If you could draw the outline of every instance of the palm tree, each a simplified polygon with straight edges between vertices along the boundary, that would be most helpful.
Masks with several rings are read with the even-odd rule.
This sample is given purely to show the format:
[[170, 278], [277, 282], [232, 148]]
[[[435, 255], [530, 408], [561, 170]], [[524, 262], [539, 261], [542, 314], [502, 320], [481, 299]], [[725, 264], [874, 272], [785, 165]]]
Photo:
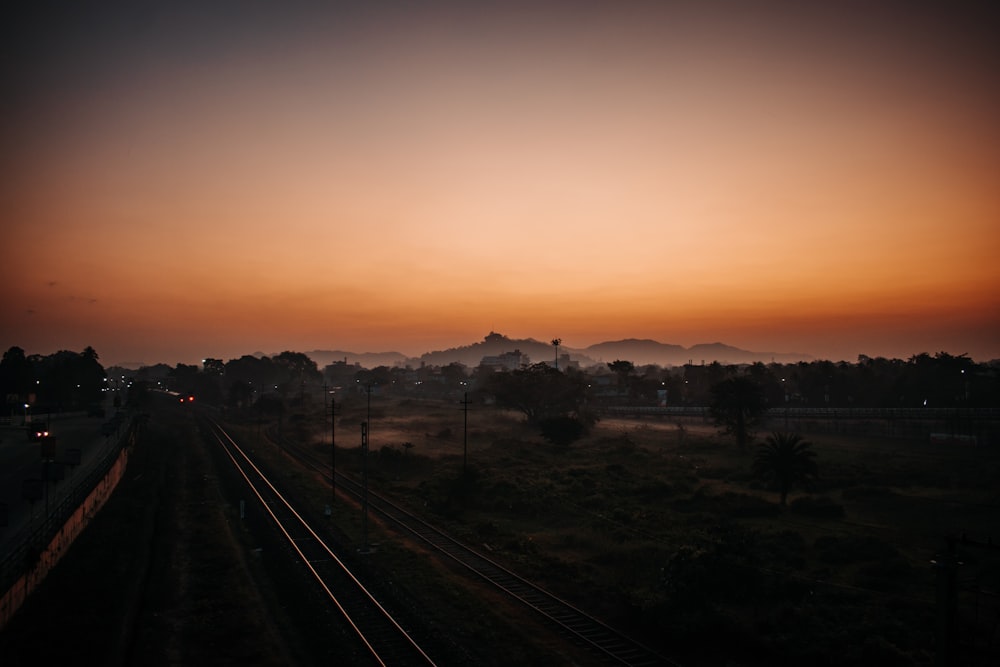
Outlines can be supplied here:
[[754, 470], [755, 474], [771, 481], [780, 494], [780, 504], [785, 507], [788, 493], [794, 485], [807, 483], [818, 476], [818, 468], [815, 459], [815, 452], [811, 449], [812, 443], [803, 439], [801, 434], [774, 432], [758, 447], [754, 462]]

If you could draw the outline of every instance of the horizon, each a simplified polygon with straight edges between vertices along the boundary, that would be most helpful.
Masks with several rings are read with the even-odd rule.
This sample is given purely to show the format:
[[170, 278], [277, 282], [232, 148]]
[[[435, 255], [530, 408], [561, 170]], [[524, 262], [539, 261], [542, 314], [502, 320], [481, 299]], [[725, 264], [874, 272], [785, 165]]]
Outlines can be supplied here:
[[[486, 335], [474, 340], [411, 353], [392, 348], [376, 350], [354, 350], [343, 347], [309, 347], [297, 348], [285, 346], [268, 351], [260, 348], [230, 354], [210, 355], [177, 360], [159, 359], [115, 359], [111, 362], [100, 349], [94, 348], [105, 368], [115, 367], [132, 368], [162, 364], [173, 366], [180, 364], [191, 365], [200, 365], [204, 359], [213, 358], [226, 362], [247, 355], [272, 357], [286, 351], [310, 354], [315, 353], [352, 355], [357, 357], [387, 355], [401, 355], [408, 361], [419, 359], [424, 356], [467, 348], [484, 342]], [[934, 356], [941, 353], [957, 356], [964, 356], [981, 365], [1000, 360], [1000, 357], [978, 357], [965, 352], [955, 352], [951, 350], [920, 350], [905, 355], [879, 354], [860, 352], [853, 358], [834, 358], [814, 355], [800, 350], [754, 349], [746, 348], [721, 340], [704, 341], [685, 345], [669, 341], [645, 338], [627, 337], [619, 339], [596, 341], [580, 345], [574, 345], [562, 340], [559, 350], [570, 350], [575, 353], [585, 354], [589, 348], [600, 344], [613, 343], [650, 342], [667, 346], [678, 346], [689, 352], [699, 346], [723, 346], [754, 355], [787, 358], [774, 360], [778, 363], [798, 363], [788, 358], [802, 357], [809, 363], [822, 361], [858, 363], [860, 356], [906, 361], [922, 354]], [[43, 352], [16, 345], [22, 348], [27, 356], [36, 355], [46, 356], [61, 351], [81, 352], [87, 345], [64, 347]], [[532, 336], [515, 337], [490, 330], [489, 335], [497, 334], [515, 344], [528, 341], [549, 346], [552, 342]], [[715, 361], [740, 364], [749, 362], [728, 360], [722, 358], [698, 359], [696, 363], [711, 363]], [[599, 365], [609, 361], [603, 358], [592, 358]], [[547, 359], [532, 359], [533, 363]], [[677, 364], [664, 364], [670, 367]]]
[[513, 338], [562, 339], [572, 348], [633, 337], [689, 347], [712, 340], [753, 352], [795, 353], [850, 363], [862, 355], [902, 359], [941, 351], [982, 361], [1000, 358], [1000, 193], [1000, 54], [997, 13], [976, 4], [818, 7], [782, 0], [674, 7], [643, 3], [538, 3], [324, 6], [182, 2], [164, 8], [67, 6], [52, 14], [28, 6], [1, 27], [8, 56], [0, 66], [9, 102], [0, 114], [0, 213], [4, 221], [0, 345], [42, 354], [91, 346], [108, 362], [186, 363], [278, 350], [396, 351], [410, 357], [469, 344], [493, 329]]
[[[267, 345], [250, 345], [244, 348], [230, 347], [223, 351], [187, 354], [167, 352], [157, 358], [155, 354], [121, 355], [84, 341], [45, 348], [38, 348], [15, 341], [1, 345], [3, 352], [13, 346], [22, 348], [26, 354], [46, 356], [61, 351], [81, 352], [86, 347], [92, 347], [99, 355], [102, 365], [127, 367], [165, 363], [171, 366], [178, 364], [200, 364], [206, 357], [226, 361], [248, 355], [273, 356], [285, 351], [308, 353], [312, 352], [341, 353], [360, 356], [373, 355], [398, 354], [410, 359], [418, 359], [422, 356], [470, 346], [483, 342], [487, 335], [495, 333], [514, 342], [531, 340], [541, 344], [550, 344], [551, 339], [559, 336], [516, 335], [490, 330], [487, 334], [473, 335], [468, 339], [454, 339], [442, 341], [438, 344], [422, 348], [416, 345], [391, 345], [381, 348], [337, 344]], [[621, 337], [589, 340], [578, 343], [563, 338], [559, 347], [581, 352], [597, 344], [633, 341], [649, 341], [664, 345], [676, 345], [688, 350], [698, 346], [723, 345], [747, 352], [762, 355], [801, 356], [813, 361], [824, 361], [857, 363], [859, 356], [904, 360], [923, 354], [933, 355], [944, 353], [954, 356], [966, 356], [977, 363], [986, 363], [1000, 359], [1000, 353], [990, 354], [988, 345], [981, 347], [981, 353], [943, 347], [905, 348], [893, 344], [877, 345], [842, 355], [816, 353], [806, 349], [778, 348], [774, 346], [748, 346], [718, 337], [709, 336], [701, 340], [693, 339], [689, 342], [638, 336]]]

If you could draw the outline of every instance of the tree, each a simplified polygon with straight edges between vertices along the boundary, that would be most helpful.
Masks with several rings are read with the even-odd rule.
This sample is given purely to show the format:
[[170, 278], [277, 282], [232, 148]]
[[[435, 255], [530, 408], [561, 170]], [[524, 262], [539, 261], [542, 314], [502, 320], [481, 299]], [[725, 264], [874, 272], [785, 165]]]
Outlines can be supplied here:
[[537, 363], [522, 369], [492, 373], [483, 381], [483, 391], [494, 396], [498, 405], [520, 411], [532, 425], [538, 425], [543, 419], [560, 416], [575, 416], [589, 426], [594, 420], [587, 410], [587, 380], [578, 373], [569, 372], [564, 373], [544, 363]]
[[36, 379], [35, 386], [37, 405], [44, 409], [57, 411], [86, 407], [101, 400], [103, 391], [106, 387], [106, 375], [93, 348], [89, 347], [82, 353], [63, 350], [47, 356], [32, 355], [28, 360]]
[[618, 376], [619, 386], [631, 396], [631, 377], [634, 371], [634, 364], [629, 361], [615, 359], [617, 360], [607, 363], [607, 367]]
[[767, 408], [763, 390], [756, 382], [746, 376], [734, 376], [713, 385], [710, 390], [711, 396], [710, 410], [717, 425], [724, 427], [725, 433], [735, 435], [739, 449], [744, 449], [753, 435], [754, 427], [758, 425]]
[[0, 361], [0, 395], [6, 397], [7, 402], [18, 407], [24, 402], [29, 391], [29, 386], [31, 366], [22, 348], [14, 346], [6, 351]]
[[237, 359], [231, 359], [225, 363], [225, 376], [230, 382], [241, 381], [247, 382], [260, 389], [267, 385], [274, 385], [277, 370], [270, 358], [265, 356], [260, 358], [249, 355], [245, 355]]
[[228, 401], [229, 405], [235, 407], [244, 407], [248, 406], [252, 403], [254, 391], [253, 385], [247, 381], [234, 380], [229, 384]]
[[811, 443], [803, 439], [799, 434], [775, 432], [767, 437], [766, 441], [758, 446], [754, 462], [754, 470], [755, 474], [771, 482], [780, 494], [780, 504], [785, 507], [789, 491], [797, 484], [807, 484], [818, 476], [818, 469]]
[[315, 361], [305, 354], [300, 352], [284, 351], [272, 358], [273, 363], [283, 375], [282, 380], [293, 385], [300, 385], [304, 383], [319, 383], [322, 378]]
[[225, 364], [221, 359], [211, 358], [207, 358], [203, 360], [203, 372], [208, 375], [222, 377], [225, 373]]

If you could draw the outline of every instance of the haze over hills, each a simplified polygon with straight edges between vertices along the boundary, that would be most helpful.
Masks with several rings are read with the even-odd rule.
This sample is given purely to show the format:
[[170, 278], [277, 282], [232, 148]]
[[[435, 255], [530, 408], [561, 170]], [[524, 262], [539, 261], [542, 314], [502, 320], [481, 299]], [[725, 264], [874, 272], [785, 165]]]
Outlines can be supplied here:
[[[583, 348], [559, 346], [559, 356], [568, 355], [571, 360], [583, 366], [598, 365], [619, 359], [630, 361], [638, 366], [652, 364], [664, 366], [718, 362], [725, 364], [762, 362], [767, 363], [772, 361], [785, 363], [814, 360], [812, 356], [799, 353], [761, 352], [748, 351], [718, 342], [695, 345], [689, 348], [680, 345], [663, 343], [648, 339], [626, 339], [599, 343]], [[337, 361], [345, 361], [350, 364], [357, 363], [364, 367], [407, 365], [417, 366], [421, 364], [441, 366], [456, 362], [472, 367], [478, 366], [483, 358], [517, 350], [526, 355], [531, 363], [554, 360], [556, 351], [552, 343], [531, 339], [513, 339], [491, 331], [482, 341], [463, 346], [425, 353], [418, 357], [409, 357], [397, 352], [373, 352], [359, 353], [337, 350], [313, 350], [305, 353], [321, 367]]]

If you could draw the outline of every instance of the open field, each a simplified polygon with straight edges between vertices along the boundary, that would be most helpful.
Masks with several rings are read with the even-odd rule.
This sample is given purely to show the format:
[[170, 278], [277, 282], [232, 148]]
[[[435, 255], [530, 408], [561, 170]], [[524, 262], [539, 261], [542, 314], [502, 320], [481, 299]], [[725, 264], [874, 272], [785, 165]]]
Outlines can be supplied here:
[[[916, 440], [818, 434], [810, 436], [821, 476], [810, 489], [794, 489], [787, 508], [780, 507], [777, 494], [752, 475], [752, 451], [743, 452], [709, 425], [616, 419], [600, 422], [585, 439], [566, 447], [551, 446], [525, 426], [517, 414], [483, 407], [471, 408], [468, 417], [468, 475], [462, 476], [463, 416], [460, 405], [372, 400], [369, 476], [373, 486], [398, 498], [524, 574], [682, 662], [694, 664], [773, 664], [776, 659], [827, 664], [926, 664], [934, 662], [939, 615], [946, 610], [937, 597], [939, 568], [949, 537], [967, 537], [955, 545], [958, 561], [956, 649], [971, 664], [991, 664], [1000, 651], [997, 633], [1000, 553], [984, 544], [1000, 538], [1000, 452], [990, 448], [944, 446]], [[361, 469], [359, 423], [367, 417], [366, 405], [347, 403], [337, 420], [338, 470]], [[319, 451], [329, 451], [328, 427], [316, 422], [310, 435]]]

